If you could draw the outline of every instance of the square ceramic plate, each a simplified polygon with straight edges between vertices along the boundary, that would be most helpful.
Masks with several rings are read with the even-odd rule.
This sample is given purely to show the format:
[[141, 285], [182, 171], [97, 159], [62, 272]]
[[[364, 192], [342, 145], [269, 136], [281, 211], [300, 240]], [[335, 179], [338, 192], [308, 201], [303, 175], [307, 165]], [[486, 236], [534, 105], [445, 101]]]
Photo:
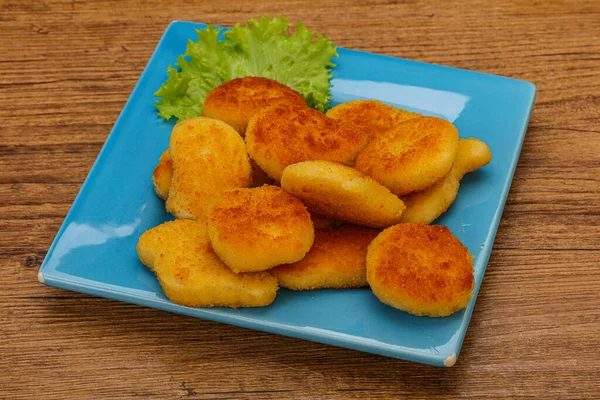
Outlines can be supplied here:
[[[206, 25], [186, 22], [173, 22], [165, 32], [106, 142], [53, 243], [39, 272], [39, 280], [47, 285], [230, 324], [437, 366], [452, 366], [458, 356], [475, 303], [474, 296], [466, 309], [445, 318], [415, 317], [381, 304], [368, 289], [295, 292], [281, 289], [274, 303], [268, 307], [236, 310], [223, 308], [197, 309], [175, 305], [166, 298], [152, 272], [138, 261], [135, 246], [142, 232], [172, 218], [165, 212], [164, 203], [154, 194], [151, 175], [161, 153], [167, 148], [172, 122], [165, 122], [158, 117], [152, 96], [166, 78], [166, 70], [185, 49], [188, 39], [196, 39], [195, 30]], [[452, 207], [437, 223], [448, 226], [475, 256], [475, 294], [479, 290], [516, 165], [535, 97], [536, 87], [529, 82], [338, 48], [339, 55], [332, 82], [332, 105], [355, 99], [376, 99], [413, 111], [445, 118], [457, 125], [462, 137], [477, 137], [489, 144], [494, 158], [488, 166], [467, 176], [462, 182], [459, 195]]]

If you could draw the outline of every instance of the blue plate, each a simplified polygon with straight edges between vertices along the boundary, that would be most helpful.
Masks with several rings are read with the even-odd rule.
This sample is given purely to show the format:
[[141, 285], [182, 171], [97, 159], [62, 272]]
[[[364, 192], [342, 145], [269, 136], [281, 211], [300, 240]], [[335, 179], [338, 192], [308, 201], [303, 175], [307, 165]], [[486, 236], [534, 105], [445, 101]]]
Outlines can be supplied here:
[[[172, 124], [159, 119], [155, 108], [153, 94], [166, 78], [166, 70], [185, 49], [188, 38], [196, 39], [195, 30], [206, 25], [186, 22], [174, 22], [169, 25], [106, 142], [54, 241], [39, 272], [39, 282], [57, 287], [225, 323], [438, 366], [452, 366], [457, 359], [475, 303], [474, 296], [466, 309], [446, 318], [415, 317], [382, 304], [368, 289], [293, 292], [281, 289], [273, 305], [251, 309], [196, 309], [176, 305], [168, 301], [151, 271], [140, 263], [135, 252], [135, 246], [142, 232], [172, 218], [165, 212], [164, 203], [154, 194], [151, 176], [160, 155], [167, 147]], [[462, 137], [476, 137], [485, 141], [492, 150], [493, 160], [487, 167], [466, 176], [461, 183], [460, 194], [450, 209], [437, 223], [448, 226], [475, 256], [475, 294], [479, 290], [516, 165], [537, 91], [532, 83], [507, 78], [338, 48], [339, 56], [333, 78], [332, 105], [355, 99], [377, 99], [402, 108], [448, 119], [458, 127]]]

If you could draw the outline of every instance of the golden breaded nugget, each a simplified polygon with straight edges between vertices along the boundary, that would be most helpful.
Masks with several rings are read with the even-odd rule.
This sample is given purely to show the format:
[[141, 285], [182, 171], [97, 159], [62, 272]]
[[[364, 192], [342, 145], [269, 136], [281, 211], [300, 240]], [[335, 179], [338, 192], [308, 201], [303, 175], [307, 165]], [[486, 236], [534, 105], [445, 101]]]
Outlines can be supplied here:
[[156, 274], [166, 296], [173, 302], [181, 305], [193, 307], [212, 307], [216, 306], [237, 307], [247, 307], [266, 306], [274, 300], [278, 289], [277, 279], [265, 272], [241, 274], [235, 274], [226, 267], [212, 250], [204, 222], [185, 220], [175, 220], [158, 226], [147, 231], [142, 234], [136, 247], [140, 260]]
[[306, 161], [287, 166], [282, 174], [281, 186], [284, 190], [303, 201], [310, 211], [334, 219], [374, 227], [385, 227], [398, 223], [405, 208], [403, 202], [386, 188], [371, 178], [350, 167], [338, 163], [327, 161]]
[[472, 294], [474, 283], [473, 257], [469, 254], [468, 250], [446, 227], [414, 223], [394, 225], [380, 233], [369, 246], [366, 260], [367, 280], [374, 294], [384, 303], [396, 308], [418, 316], [440, 317], [447, 316], [467, 306]]
[[452, 169], [446, 176], [432, 186], [422, 191], [411, 193], [401, 198], [407, 207], [402, 215], [401, 222], [419, 222], [428, 224], [432, 222], [447, 210], [457, 197], [460, 181], [465, 174], [471, 172], [488, 164], [491, 160], [492, 155], [488, 146], [483, 142], [474, 138], [467, 139], [459, 139], [457, 154]]
[[258, 188], [246, 189], [235, 189], [223, 193], [214, 206], [208, 220], [208, 233], [215, 252], [232, 271], [237, 272], [263, 271], [281, 264], [295, 262], [303, 258], [312, 246], [314, 238], [314, 230], [310, 215], [303, 203], [278, 187], [266, 185]]
[[420, 117], [421, 115], [391, 106], [376, 100], [356, 100], [340, 104], [327, 111], [326, 115], [331, 118], [355, 124], [365, 129], [371, 139], [399, 124], [407, 120]]
[[372, 140], [357, 156], [355, 168], [370, 176], [388, 188], [393, 193], [399, 196], [425, 189], [433, 184], [449, 172], [455, 159], [458, 142], [458, 132], [454, 125], [443, 119], [432, 117], [422, 117], [409, 120], [399, 124]]
[[[154, 189], [158, 196], [164, 200], [168, 198], [173, 172], [172, 162], [169, 150], [167, 150], [160, 156], [159, 164], [155, 167], [152, 179], [154, 184]], [[274, 181], [256, 165], [254, 161], [250, 160], [252, 169], [252, 180], [251, 187], [258, 187], [267, 184], [272, 184]]]
[[161, 199], [165, 200], [168, 198], [172, 177], [173, 172], [172, 167], [172, 162], [170, 154], [168, 148], [161, 156], [158, 163], [153, 172], [152, 178], [155, 192]]
[[285, 85], [271, 79], [260, 77], [243, 77], [228, 81], [215, 88], [208, 93], [203, 106], [203, 116], [221, 120], [235, 128], [244, 137], [249, 120], [258, 112], [265, 108], [278, 105], [293, 105], [301, 107], [306, 107], [305, 101], [299, 93]]
[[316, 231], [314, 244], [306, 256], [302, 260], [292, 264], [278, 266], [269, 271], [274, 276], [278, 278], [280, 286], [294, 290], [310, 290], [328, 288], [356, 288], [366, 286], [366, 261], [367, 247], [379, 232], [370, 228], [348, 225], [337, 228], [330, 228]]
[[206, 220], [210, 208], [220, 193], [228, 189], [250, 186], [252, 172], [249, 158], [246, 152], [243, 140], [236, 131], [224, 122], [204, 117], [197, 117], [190, 119], [184, 120], [175, 125], [171, 135], [169, 148], [173, 166], [173, 177], [166, 206], [167, 210], [178, 218]]
[[264, 110], [256, 114], [250, 121], [246, 134], [246, 143], [249, 156], [272, 178], [279, 182], [283, 169], [288, 165], [307, 160], [324, 160], [335, 161], [346, 164], [351, 164], [360, 150], [368, 143], [368, 137], [363, 129], [351, 124], [345, 124], [327, 117], [322, 113], [313, 109], [287, 106], [279, 106]]

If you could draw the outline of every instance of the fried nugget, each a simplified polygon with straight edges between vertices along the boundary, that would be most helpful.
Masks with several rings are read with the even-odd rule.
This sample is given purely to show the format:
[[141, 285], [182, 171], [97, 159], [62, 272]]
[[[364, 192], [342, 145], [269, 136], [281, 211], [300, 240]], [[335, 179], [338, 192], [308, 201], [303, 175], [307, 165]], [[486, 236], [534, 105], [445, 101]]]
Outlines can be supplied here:
[[154, 169], [152, 178], [155, 192], [162, 200], [167, 200], [169, 193], [173, 172], [172, 166], [172, 162], [169, 150], [167, 149], [161, 156], [158, 164]]
[[346, 124], [327, 117], [315, 109], [285, 106], [278, 106], [261, 111], [254, 116], [248, 125], [246, 136], [247, 149], [250, 156], [271, 178], [280, 181], [283, 169], [288, 165], [307, 160], [326, 160], [339, 162], [348, 165], [352, 164], [357, 154], [368, 143], [368, 137], [363, 129], [351, 124]]
[[327, 111], [326, 115], [331, 118], [348, 122], [359, 126], [365, 129], [370, 138], [374, 138], [398, 124], [407, 120], [420, 117], [421, 115], [391, 106], [376, 100], [356, 100], [340, 104]]
[[303, 203], [280, 188], [273, 186], [265, 185], [259, 188], [245, 189], [236, 189], [225, 192], [216, 203], [207, 222], [209, 236], [215, 252], [232, 271], [237, 272], [263, 271], [281, 264], [295, 262], [303, 258], [312, 246], [314, 238], [314, 230], [310, 215]]
[[447, 316], [467, 306], [469, 300], [473, 294], [474, 279], [473, 260], [467, 249], [446, 227], [414, 223], [394, 225], [380, 233], [369, 246], [366, 260], [367, 280], [373, 292], [381, 302], [414, 315], [436, 317]]
[[447, 210], [457, 197], [460, 181], [465, 174], [476, 170], [488, 164], [491, 160], [492, 155], [488, 146], [483, 142], [474, 138], [467, 139], [459, 139], [457, 154], [451, 171], [443, 178], [432, 186], [422, 191], [412, 193], [402, 197], [407, 208], [402, 215], [401, 222], [420, 222], [428, 224], [432, 222]]
[[280, 286], [294, 290], [310, 290], [328, 288], [356, 288], [366, 286], [366, 261], [367, 247], [378, 234], [377, 230], [370, 228], [348, 225], [337, 228], [329, 228], [316, 231], [314, 244], [306, 256], [301, 261], [291, 264], [277, 266], [268, 272], [278, 278]]
[[225, 266], [212, 249], [204, 223], [190, 220], [175, 220], [158, 226], [147, 231], [142, 234], [136, 247], [139, 259], [155, 273], [166, 296], [174, 303], [192, 307], [213, 307], [218, 306], [235, 307], [247, 307], [266, 306], [274, 300], [278, 289], [277, 279], [265, 272], [241, 274], [235, 274]]
[[274, 80], [261, 77], [243, 77], [228, 81], [215, 88], [208, 93], [203, 106], [203, 116], [221, 120], [235, 128], [244, 137], [249, 120], [258, 112], [265, 108], [278, 105], [293, 105], [306, 108], [305, 100], [298, 92]]
[[[155, 191], [158, 196], [164, 200], [167, 200], [173, 173], [171, 156], [168, 148], [161, 156], [157, 165], [154, 170], [152, 179], [153, 181]], [[274, 181], [256, 165], [254, 161], [250, 160], [252, 169], [252, 182], [250, 187], [258, 187], [267, 184], [272, 184]]]
[[373, 179], [352, 168], [338, 163], [327, 161], [307, 161], [286, 166], [282, 176], [281, 186], [285, 191], [302, 200], [310, 211], [337, 220], [373, 227], [386, 227], [399, 222], [401, 215], [405, 208], [404, 204], [399, 198]]
[[250, 186], [252, 172], [249, 158], [246, 152], [243, 140], [236, 131], [224, 122], [204, 117], [197, 117], [190, 119], [184, 120], [175, 125], [171, 135], [169, 148], [173, 166], [173, 175], [168, 198], [166, 205], [167, 210], [178, 218], [206, 220], [210, 208], [220, 193], [228, 189]]
[[416, 191], [423, 190], [432, 185], [449, 172], [456, 156], [458, 141], [458, 131], [454, 125], [443, 119], [432, 117], [422, 117], [409, 120], [399, 124], [372, 140], [357, 156], [355, 168], [373, 178], [388, 188], [393, 193], [400, 196]]

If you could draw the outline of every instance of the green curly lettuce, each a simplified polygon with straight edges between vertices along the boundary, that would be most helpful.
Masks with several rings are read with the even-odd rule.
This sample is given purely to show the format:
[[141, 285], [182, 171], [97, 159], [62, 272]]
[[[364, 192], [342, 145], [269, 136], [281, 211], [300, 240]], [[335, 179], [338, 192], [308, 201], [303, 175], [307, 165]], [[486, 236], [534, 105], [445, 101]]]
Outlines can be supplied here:
[[224, 31], [224, 40], [217, 39], [222, 29], [211, 25], [202, 30], [196, 30], [198, 41], [189, 40], [185, 53], [177, 58], [176, 67], [168, 66], [168, 79], [154, 95], [158, 98], [156, 104], [160, 117], [167, 119], [174, 117], [180, 120], [201, 115], [203, 103], [208, 92], [222, 83], [232, 79], [248, 76], [258, 76], [273, 79], [298, 91], [305, 99], [309, 107], [324, 111], [328, 106], [330, 98], [329, 89], [332, 75], [331, 70], [335, 65], [331, 60], [337, 53], [333, 43], [323, 36], [307, 29], [304, 24], [299, 23], [291, 35], [290, 28], [294, 29], [285, 17], [270, 18], [265, 16], [258, 20], [252, 19], [242, 25], [236, 24], [234, 28]]

